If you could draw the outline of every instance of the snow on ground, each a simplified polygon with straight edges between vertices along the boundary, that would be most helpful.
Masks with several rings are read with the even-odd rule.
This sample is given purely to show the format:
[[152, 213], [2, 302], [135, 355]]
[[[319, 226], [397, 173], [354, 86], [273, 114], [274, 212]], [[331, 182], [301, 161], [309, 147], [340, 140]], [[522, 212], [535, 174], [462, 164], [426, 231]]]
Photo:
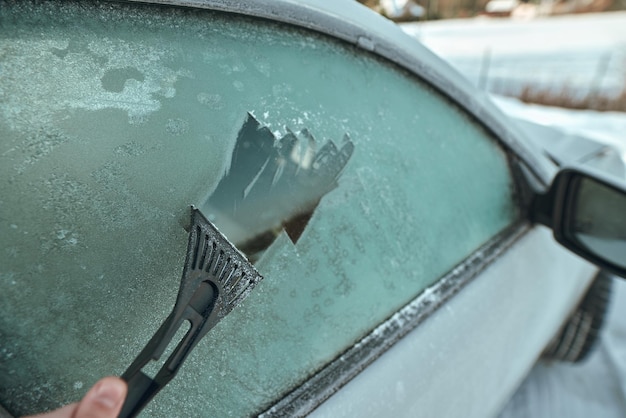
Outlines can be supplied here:
[[[517, 90], [526, 85], [532, 84], [557, 89], [565, 85], [582, 95], [586, 95], [591, 91], [602, 91], [608, 94], [617, 94], [626, 89], [626, 12], [551, 17], [531, 20], [489, 19], [484, 18], [413, 23], [402, 25], [403, 30], [415, 37], [448, 62], [475, 85], [491, 90]], [[495, 96], [494, 100], [507, 114], [544, 125], [559, 127], [569, 133], [577, 133], [615, 145], [622, 150], [622, 155], [626, 156], [626, 113], [615, 112], [576, 111], [533, 105], [525, 105], [515, 100]]]
[[[557, 88], [567, 85], [582, 94], [600, 90], [606, 92], [623, 91], [626, 81], [626, 11], [601, 14], [581, 15], [523, 21], [488, 19], [431, 22], [405, 25], [404, 29], [449, 62], [473, 83], [486, 89], [519, 88], [526, 83]], [[501, 414], [499, 418], [534, 417], [586, 417], [609, 418], [626, 416], [626, 281], [616, 279], [608, 319], [598, 346], [586, 362], [579, 365], [539, 362], [535, 367]], [[496, 96], [493, 101], [510, 116], [562, 129], [569, 134], [580, 134], [617, 146], [626, 158], [626, 113], [585, 111], [576, 111], [524, 104], [516, 100]]]
[[577, 134], [612, 145], [621, 151], [622, 156], [626, 161], [626, 113], [571, 110], [559, 108], [525, 104], [515, 99], [496, 96], [491, 96], [495, 103], [507, 114], [516, 118], [531, 121], [538, 124], [557, 128], [568, 134]]
[[403, 29], [452, 64], [474, 84], [500, 91], [518, 88], [523, 85], [570, 87], [586, 93], [593, 89], [609, 93], [621, 91], [625, 87], [626, 77], [626, 12], [612, 12], [599, 14], [576, 15], [542, 18], [531, 20], [490, 19], [483, 18], [462, 20], [450, 20], [405, 24]]
[[626, 414], [626, 280], [615, 279], [607, 323], [602, 333], [598, 344], [590, 356], [581, 364], [575, 364], [540, 362], [535, 366], [498, 418], [551, 418], [556, 417], [579, 418], [624, 418]]

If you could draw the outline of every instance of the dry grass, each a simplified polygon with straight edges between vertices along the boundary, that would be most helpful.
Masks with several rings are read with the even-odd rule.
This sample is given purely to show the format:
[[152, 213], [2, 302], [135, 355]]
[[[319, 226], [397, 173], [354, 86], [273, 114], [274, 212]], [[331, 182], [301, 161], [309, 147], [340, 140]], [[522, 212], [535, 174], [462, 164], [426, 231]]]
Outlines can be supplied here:
[[585, 95], [582, 95], [569, 86], [565, 85], [560, 89], [552, 89], [530, 85], [526, 85], [516, 91], [509, 90], [501, 91], [496, 91], [496, 93], [506, 96], [515, 97], [526, 103], [530, 103], [563, 108], [582, 110], [613, 111], [626, 112], [626, 86], [623, 87], [621, 92], [611, 95], [605, 92], [596, 92], [592, 91]]
[[[572, 86], [566, 82], [556, 89], [553, 85], [542, 85], [531, 82], [515, 86], [492, 86], [492, 91], [498, 94], [517, 98], [524, 102], [548, 106], [582, 110], [611, 111], [626, 112], [626, 82], [623, 82], [621, 89], [617, 88], [612, 91], [601, 87], [609, 70], [609, 66], [614, 57], [614, 50], [600, 56], [593, 76], [588, 87], [581, 90], [581, 86]], [[487, 77], [491, 55], [490, 51], [485, 51], [485, 56], [483, 57], [482, 80], [483, 85], [487, 85]], [[626, 68], [626, 61], [622, 63], [622, 68]], [[626, 73], [624, 79], [626, 80]]]

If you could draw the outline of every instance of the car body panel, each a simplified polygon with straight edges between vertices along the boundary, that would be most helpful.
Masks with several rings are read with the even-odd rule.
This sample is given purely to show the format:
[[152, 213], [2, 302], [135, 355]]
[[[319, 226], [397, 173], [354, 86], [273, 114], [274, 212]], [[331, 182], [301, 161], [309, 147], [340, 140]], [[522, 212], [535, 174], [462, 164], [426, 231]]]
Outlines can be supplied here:
[[559, 166], [575, 164], [589, 166], [622, 179], [626, 178], [626, 174], [622, 157], [619, 151], [611, 145], [580, 135], [566, 133], [559, 129], [520, 119], [513, 119], [525, 133], [528, 139], [536, 144], [546, 156]]

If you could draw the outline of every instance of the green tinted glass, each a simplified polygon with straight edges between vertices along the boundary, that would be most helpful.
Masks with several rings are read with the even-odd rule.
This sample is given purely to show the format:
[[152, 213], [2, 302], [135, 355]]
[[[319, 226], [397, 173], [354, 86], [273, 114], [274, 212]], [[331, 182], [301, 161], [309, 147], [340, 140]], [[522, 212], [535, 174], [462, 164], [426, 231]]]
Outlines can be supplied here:
[[434, 91], [397, 68], [341, 42], [283, 25], [226, 14], [136, 5], [15, 2], [0, 6], [0, 403], [16, 414], [31, 413], [76, 400], [99, 376], [122, 373], [169, 313], [175, 300], [186, 249], [189, 205], [196, 205], [253, 258], [265, 281], [200, 343], [175, 380], [148, 406], [146, 416], [244, 416], [260, 411], [355, 342], [514, 220], [516, 215], [505, 155], [480, 127]]

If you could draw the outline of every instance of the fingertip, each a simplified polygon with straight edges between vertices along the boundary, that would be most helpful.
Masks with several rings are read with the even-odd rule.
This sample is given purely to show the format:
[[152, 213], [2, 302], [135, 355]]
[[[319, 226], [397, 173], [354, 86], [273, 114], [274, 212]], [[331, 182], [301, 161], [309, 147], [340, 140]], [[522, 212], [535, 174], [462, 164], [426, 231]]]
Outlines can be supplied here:
[[113, 409], [122, 404], [126, 395], [127, 387], [125, 382], [116, 377], [108, 377], [100, 380], [95, 386], [95, 396], [94, 401], [101, 404], [105, 408]]
[[123, 404], [127, 391], [127, 385], [122, 379], [115, 377], [107, 377], [100, 380], [92, 387], [79, 404], [73, 418], [117, 418]]

